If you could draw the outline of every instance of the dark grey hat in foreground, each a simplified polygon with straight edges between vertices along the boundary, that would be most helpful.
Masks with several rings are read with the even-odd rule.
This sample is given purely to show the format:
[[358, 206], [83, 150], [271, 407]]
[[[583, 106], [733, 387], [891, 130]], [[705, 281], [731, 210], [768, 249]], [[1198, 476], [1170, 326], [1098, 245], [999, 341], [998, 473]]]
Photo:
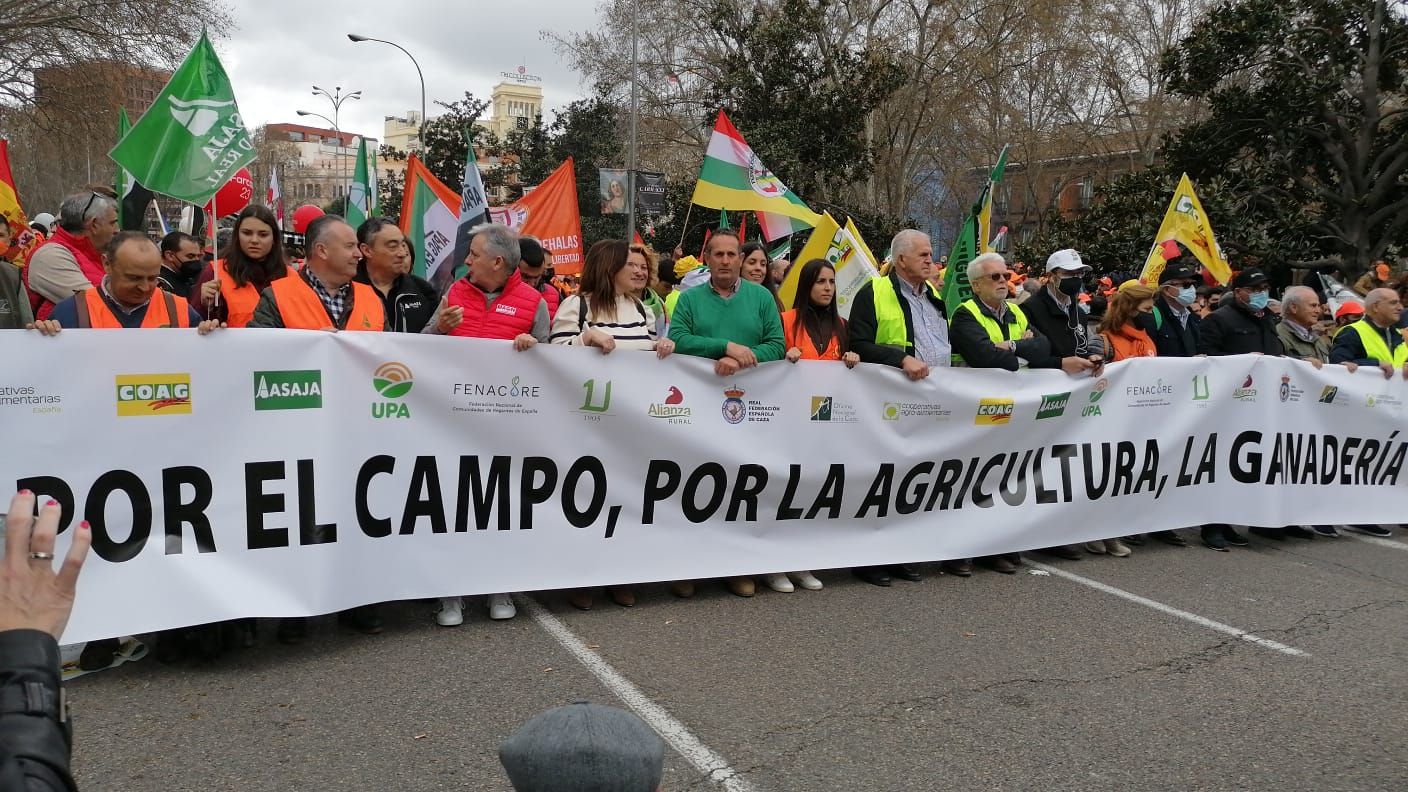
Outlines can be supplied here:
[[499, 746], [499, 757], [516, 792], [655, 792], [661, 784], [663, 773], [664, 743], [640, 718], [622, 709], [583, 702], [547, 710], [532, 718]]

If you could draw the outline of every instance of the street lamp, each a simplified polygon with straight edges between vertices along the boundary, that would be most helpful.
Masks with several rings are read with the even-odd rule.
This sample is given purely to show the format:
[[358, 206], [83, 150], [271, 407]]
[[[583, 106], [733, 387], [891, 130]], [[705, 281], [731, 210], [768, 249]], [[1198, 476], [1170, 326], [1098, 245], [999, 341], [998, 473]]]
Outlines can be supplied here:
[[425, 155], [426, 94], [425, 83], [421, 69], [413, 55], [402, 46], [394, 42], [347, 33], [350, 42], [358, 43], [369, 41], [388, 44], [400, 50], [410, 58], [417, 71], [420, 82], [421, 94], [421, 106], [422, 110], [420, 127], [418, 137], [421, 149], [420, 155], [423, 159]]
[[332, 93], [323, 88], [313, 85], [312, 95], [325, 97], [332, 103], [334, 111], [333, 122], [334, 131], [338, 133], [338, 140], [339, 152], [338, 157], [344, 189], [344, 197], [350, 197], [350, 179], [346, 166], [346, 161], [340, 151], [344, 148], [339, 122], [341, 105], [346, 101], [361, 98], [361, 91], [356, 91], [345, 94], [341, 92], [340, 86], [336, 86]]
[[303, 117], [311, 117], [320, 119], [331, 126], [338, 137], [339, 146], [341, 141], [341, 134], [334, 120], [320, 114], [302, 110], [296, 110], [296, 115]]

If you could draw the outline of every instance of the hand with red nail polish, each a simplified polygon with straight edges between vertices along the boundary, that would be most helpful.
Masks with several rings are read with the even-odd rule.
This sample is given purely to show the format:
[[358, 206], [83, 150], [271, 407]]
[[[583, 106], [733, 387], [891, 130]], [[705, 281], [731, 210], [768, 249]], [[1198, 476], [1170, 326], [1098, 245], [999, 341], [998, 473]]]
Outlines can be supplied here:
[[34, 516], [35, 495], [27, 491], [17, 494], [11, 501], [5, 524], [5, 553], [0, 565], [0, 631], [16, 629], [41, 630], [60, 640], [72, 610], [78, 577], [91, 544], [91, 532], [86, 521], [74, 532], [72, 544], [59, 570], [55, 571], [53, 561], [57, 530], [62, 510], [53, 499], [47, 501], [37, 520]]

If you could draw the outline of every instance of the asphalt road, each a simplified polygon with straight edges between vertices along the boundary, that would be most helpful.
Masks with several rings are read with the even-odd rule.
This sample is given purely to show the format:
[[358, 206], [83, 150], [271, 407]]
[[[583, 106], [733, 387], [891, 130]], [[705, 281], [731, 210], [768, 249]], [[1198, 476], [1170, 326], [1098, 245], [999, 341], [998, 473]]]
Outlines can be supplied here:
[[[1401, 534], [1392, 540], [1263, 541], [1226, 553], [1148, 543], [1127, 559], [1035, 560], [1193, 616], [1249, 632], [1301, 655], [1272, 648], [1030, 566], [1011, 577], [983, 571], [965, 580], [926, 567], [926, 580], [877, 589], [838, 571], [819, 573], [826, 590], [736, 598], [718, 584], [704, 584], [694, 600], [675, 600], [663, 586], [645, 587], [636, 608], [622, 610], [601, 596], [594, 611], [576, 612], [555, 592], [535, 596], [591, 650], [731, 766], [742, 790], [1404, 790], [1408, 783], [1408, 545]], [[619, 704], [615, 695], [524, 609], [511, 622], [490, 622], [477, 602], [461, 628], [437, 628], [426, 604], [390, 605], [384, 635], [347, 633], [325, 616], [302, 647], [275, 644], [272, 624], [262, 624], [260, 645], [203, 667], [162, 665], [149, 659], [71, 682], [70, 701], [76, 720], [75, 771], [84, 790], [508, 790], [495, 746], [534, 713], [578, 698]], [[665, 791], [723, 789], [675, 750], [666, 757]]]

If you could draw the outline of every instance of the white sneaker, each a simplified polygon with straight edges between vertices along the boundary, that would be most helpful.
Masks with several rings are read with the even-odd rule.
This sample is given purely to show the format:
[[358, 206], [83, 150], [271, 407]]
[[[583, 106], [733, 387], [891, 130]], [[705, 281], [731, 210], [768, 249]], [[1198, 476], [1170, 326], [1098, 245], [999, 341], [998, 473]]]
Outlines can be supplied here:
[[463, 624], [463, 605], [460, 597], [440, 598], [440, 606], [436, 614], [436, 620], [438, 625], [446, 627], [457, 626]]
[[804, 589], [814, 591], [823, 589], [823, 583], [809, 571], [798, 571], [791, 573], [791, 577], [795, 579], [796, 583]]
[[765, 576], [766, 585], [774, 591], [782, 593], [791, 593], [795, 590], [793, 584], [785, 573], [778, 573]]
[[514, 618], [516, 614], [516, 609], [508, 593], [490, 594], [487, 599], [488, 609], [490, 618], [496, 620], [505, 620]]

